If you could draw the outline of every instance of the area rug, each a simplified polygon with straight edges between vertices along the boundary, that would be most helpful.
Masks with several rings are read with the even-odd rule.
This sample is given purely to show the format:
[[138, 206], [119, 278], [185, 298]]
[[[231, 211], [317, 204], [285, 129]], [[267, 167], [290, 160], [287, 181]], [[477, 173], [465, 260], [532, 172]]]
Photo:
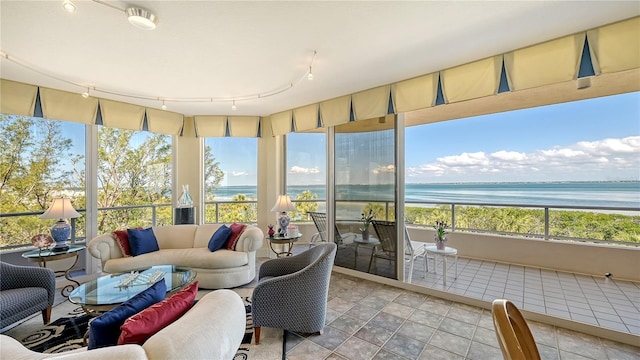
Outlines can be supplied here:
[[[68, 302], [55, 307], [53, 316], [56, 320], [47, 325], [42, 325], [42, 317], [36, 316], [4, 333], [18, 340], [26, 347], [33, 351], [44, 353], [59, 353], [83, 347], [83, 340], [90, 318], [81, 308]], [[251, 297], [242, 297], [245, 306], [246, 316], [246, 325], [245, 334], [234, 360], [278, 360], [283, 359], [283, 337], [282, 330], [263, 328], [260, 345], [252, 344], [253, 330], [253, 325], [251, 317]]]

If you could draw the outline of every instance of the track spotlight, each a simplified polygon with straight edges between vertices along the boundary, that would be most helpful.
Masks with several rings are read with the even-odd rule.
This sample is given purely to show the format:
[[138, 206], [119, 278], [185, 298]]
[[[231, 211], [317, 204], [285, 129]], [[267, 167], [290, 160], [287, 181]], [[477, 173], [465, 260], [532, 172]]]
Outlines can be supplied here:
[[235, 111], [237, 108], [235, 104], [235, 100], [233, 100], [231, 108], [232, 111]]
[[82, 97], [86, 99], [89, 97], [89, 90], [91, 89], [87, 88], [87, 91], [86, 91], [82, 93]]
[[66, 11], [70, 13], [74, 13], [76, 11], [76, 7], [74, 3], [70, 0], [64, 0], [62, 4], [62, 6], [65, 10]]
[[162, 107], [161, 105], [162, 110], [167, 110], [167, 107], [165, 103], [165, 100], [162, 100]]
[[310, 65], [309, 70], [309, 72], [307, 76], [308, 81], [309, 80], [313, 80], [313, 77], [312, 68]]

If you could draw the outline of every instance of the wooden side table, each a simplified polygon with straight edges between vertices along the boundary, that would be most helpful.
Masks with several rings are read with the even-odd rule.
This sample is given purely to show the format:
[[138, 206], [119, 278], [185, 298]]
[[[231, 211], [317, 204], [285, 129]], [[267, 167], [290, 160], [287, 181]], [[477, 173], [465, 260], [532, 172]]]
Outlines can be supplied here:
[[[276, 255], [277, 257], [286, 256], [292, 256], [291, 250], [292, 250], [293, 243], [297, 241], [303, 236], [300, 232], [297, 236], [290, 237], [282, 236], [275, 236], [265, 238], [269, 241], [269, 245], [271, 249]], [[288, 245], [287, 251], [277, 251], [273, 246], [274, 244], [283, 245]]]
[[70, 284], [66, 285], [61, 291], [61, 295], [65, 297], [69, 297], [69, 295], [80, 283], [72, 279], [69, 275], [70, 270], [76, 265], [81, 251], [86, 249], [86, 246], [80, 245], [75, 245], [71, 244], [67, 250], [59, 251], [53, 251], [52, 249], [42, 250], [37, 249], [26, 252], [22, 254], [22, 257], [27, 259], [31, 262], [38, 262], [40, 267], [46, 267], [47, 262], [65, 259], [68, 258], [74, 258], [73, 264], [66, 270], [55, 271], [55, 276], [64, 276], [69, 281], [77, 285]]

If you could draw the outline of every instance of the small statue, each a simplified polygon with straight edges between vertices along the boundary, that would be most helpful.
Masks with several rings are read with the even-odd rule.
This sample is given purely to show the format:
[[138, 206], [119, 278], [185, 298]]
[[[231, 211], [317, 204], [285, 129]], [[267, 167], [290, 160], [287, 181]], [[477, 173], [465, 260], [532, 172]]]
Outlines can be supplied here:
[[273, 237], [275, 233], [274, 228], [273, 230], [274, 225], [273, 224], [269, 224], [268, 227], [268, 233], [269, 237]]

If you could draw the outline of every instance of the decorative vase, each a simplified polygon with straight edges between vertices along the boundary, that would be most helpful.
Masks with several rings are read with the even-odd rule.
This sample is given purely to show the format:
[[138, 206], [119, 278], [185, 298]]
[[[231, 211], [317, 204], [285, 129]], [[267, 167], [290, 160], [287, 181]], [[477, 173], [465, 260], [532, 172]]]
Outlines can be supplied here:
[[435, 241], [437, 250], [444, 250], [446, 246], [446, 240], [447, 242], [446, 236], [439, 238], [436, 234], [435, 239]]
[[365, 242], [369, 241], [369, 231], [367, 228], [366, 230], [362, 230], [362, 240]]
[[269, 237], [273, 237], [275, 233], [274, 226], [270, 224], [269, 226], [268, 224], [268, 235]]
[[182, 188], [182, 193], [179, 199], [178, 200], [178, 207], [182, 208], [189, 207], [193, 207], [193, 200], [189, 192], [189, 185], [183, 185]]

